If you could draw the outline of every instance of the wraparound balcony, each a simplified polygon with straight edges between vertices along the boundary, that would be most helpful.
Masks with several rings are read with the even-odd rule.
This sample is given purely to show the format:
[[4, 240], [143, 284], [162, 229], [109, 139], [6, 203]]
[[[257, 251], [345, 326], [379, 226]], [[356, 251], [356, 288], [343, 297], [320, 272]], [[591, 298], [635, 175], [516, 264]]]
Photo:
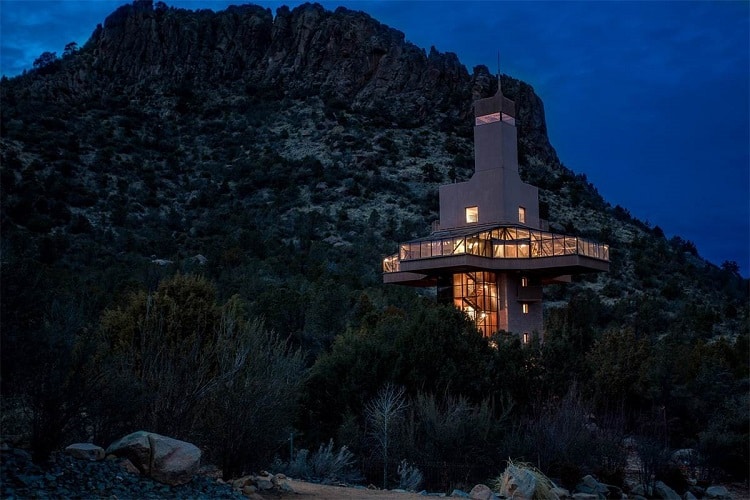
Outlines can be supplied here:
[[[496, 226], [484, 229], [472, 228], [463, 228], [459, 230], [434, 232], [428, 237], [400, 244], [399, 253], [386, 257], [383, 261], [383, 273], [390, 273], [406, 271], [415, 272], [449, 266], [457, 266], [502, 269], [542, 269], [548, 267], [590, 267], [594, 270], [607, 270], [609, 259], [609, 246], [578, 237], [569, 236], [517, 226]], [[478, 257], [492, 260], [494, 264], [483, 263], [468, 257]], [[412, 265], [408, 264], [415, 261], [425, 261], [418, 264]], [[429, 260], [440, 260], [442, 264], [436, 262], [430, 263]], [[454, 257], [467, 257], [458, 259]]]

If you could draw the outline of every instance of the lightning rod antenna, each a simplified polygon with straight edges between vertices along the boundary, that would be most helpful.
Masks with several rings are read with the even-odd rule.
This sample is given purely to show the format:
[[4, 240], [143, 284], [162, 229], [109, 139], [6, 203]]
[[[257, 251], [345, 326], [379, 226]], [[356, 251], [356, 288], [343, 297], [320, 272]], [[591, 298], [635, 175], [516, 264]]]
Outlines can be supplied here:
[[500, 67], [500, 52], [498, 49], [497, 56], [497, 81], [498, 93], [502, 92], [501, 91]]

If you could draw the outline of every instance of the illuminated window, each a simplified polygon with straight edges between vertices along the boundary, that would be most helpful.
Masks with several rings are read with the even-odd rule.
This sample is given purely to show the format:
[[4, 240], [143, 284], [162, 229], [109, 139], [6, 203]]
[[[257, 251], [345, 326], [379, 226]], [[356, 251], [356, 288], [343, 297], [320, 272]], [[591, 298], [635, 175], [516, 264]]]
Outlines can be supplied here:
[[522, 277], [521, 280], [521, 287], [527, 287], [528, 285], [528, 278], [526, 277]]
[[518, 219], [520, 223], [525, 223], [526, 221], [526, 211], [524, 207], [520, 206], [518, 208]]
[[501, 121], [501, 113], [494, 113], [477, 117], [476, 117], [475, 121], [475, 125], [478, 126], [495, 122]]
[[529, 312], [529, 304], [527, 303], [523, 303], [522, 306], [522, 310], [523, 314], [528, 314]]
[[477, 223], [478, 221], [478, 207], [474, 206], [472, 207], [468, 207], [465, 209], [466, 221], [468, 223]]
[[528, 344], [530, 339], [529, 334], [528, 332], [524, 332], [523, 335], [523, 344]]

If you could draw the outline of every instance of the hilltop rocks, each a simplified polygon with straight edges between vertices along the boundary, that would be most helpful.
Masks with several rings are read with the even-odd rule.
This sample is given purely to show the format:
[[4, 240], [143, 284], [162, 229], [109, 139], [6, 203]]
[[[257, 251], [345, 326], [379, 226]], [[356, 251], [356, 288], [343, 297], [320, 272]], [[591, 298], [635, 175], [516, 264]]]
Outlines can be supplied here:
[[440, 53], [433, 47], [428, 54], [422, 49], [406, 41], [403, 33], [380, 23], [365, 13], [339, 8], [332, 12], [317, 4], [304, 4], [290, 10], [287, 6], [280, 7], [275, 18], [269, 9], [253, 5], [233, 6], [219, 12], [155, 8], [150, 0], [141, 0], [117, 9], [95, 30], [89, 43], [95, 72], [116, 74], [127, 78], [123, 83], [135, 83], [150, 79], [182, 82], [186, 88], [211, 82], [244, 81], [252, 92], [279, 92], [294, 96], [324, 95], [346, 101], [354, 108], [379, 114], [388, 113], [395, 120], [420, 120], [437, 111], [448, 111], [459, 100], [470, 102], [469, 74], [454, 53]]
[[111, 445], [107, 449], [107, 454], [112, 454], [116, 456], [126, 458], [142, 473], [157, 481], [171, 485], [177, 485], [184, 484], [190, 481], [198, 470], [200, 465], [201, 451], [193, 444], [145, 431], [138, 431], [122, 438]]

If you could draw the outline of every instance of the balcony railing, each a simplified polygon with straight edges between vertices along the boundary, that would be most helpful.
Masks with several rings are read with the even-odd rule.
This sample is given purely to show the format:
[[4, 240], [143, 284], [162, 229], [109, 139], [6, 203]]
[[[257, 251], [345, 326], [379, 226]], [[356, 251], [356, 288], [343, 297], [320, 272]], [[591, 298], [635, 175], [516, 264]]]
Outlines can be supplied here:
[[609, 245], [598, 243], [586, 239], [519, 227], [497, 227], [492, 229], [467, 235], [448, 237], [436, 237], [399, 244], [399, 252], [383, 260], [383, 272], [398, 272], [400, 268], [400, 261], [405, 261], [467, 254], [496, 259], [530, 259], [571, 255], [580, 255], [609, 262]]

